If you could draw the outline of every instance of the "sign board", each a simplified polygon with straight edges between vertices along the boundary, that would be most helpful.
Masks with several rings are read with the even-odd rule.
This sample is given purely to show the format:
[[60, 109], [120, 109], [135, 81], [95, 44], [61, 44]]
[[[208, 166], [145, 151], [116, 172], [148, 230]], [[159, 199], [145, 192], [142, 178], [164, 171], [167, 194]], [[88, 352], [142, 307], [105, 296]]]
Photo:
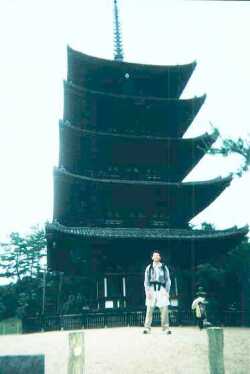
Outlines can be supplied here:
[[114, 304], [112, 300], [108, 300], [106, 301], [105, 302], [105, 308], [113, 308], [114, 306]]
[[0, 323], [0, 335], [11, 334], [21, 334], [22, 332], [22, 321], [16, 318], [10, 318], [8, 319], [2, 320]]
[[44, 355], [21, 355], [17, 356], [13, 355], [8, 355], [10, 356], [0, 356], [0, 373], [3, 374], [44, 374], [45, 372], [45, 362]]

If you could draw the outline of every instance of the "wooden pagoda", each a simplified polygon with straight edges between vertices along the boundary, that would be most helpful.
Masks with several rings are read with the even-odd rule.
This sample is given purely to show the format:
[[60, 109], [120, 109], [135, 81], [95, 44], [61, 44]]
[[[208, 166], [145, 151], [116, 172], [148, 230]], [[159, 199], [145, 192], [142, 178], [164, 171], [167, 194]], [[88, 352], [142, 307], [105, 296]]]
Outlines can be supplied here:
[[196, 63], [174, 66], [146, 65], [96, 58], [68, 48], [68, 75], [64, 85], [64, 117], [59, 124], [60, 148], [59, 165], [54, 171], [54, 221], [46, 226], [49, 269], [63, 272], [64, 276], [71, 275], [82, 277], [85, 288], [85, 297], [89, 306], [98, 310], [106, 307], [121, 308], [137, 308], [144, 304], [143, 278], [145, 266], [149, 263], [152, 250], [159, 249], [170, 268], [173, 281], [172, 298], [183, 292], [178, 283], [178, 276], [184, 268], [195, 269], [196, 265], [227, 252], [241, 241], [248, 231], [247, 227], [210, 231], [191, 229], [189, 221], [213, 202], [231, 182], [232, 176], [205, 181], [187, 182], [182, 181], [205, 154], [216, 139], [216, 133], [208, 134], [193, 138], [182, 138], [205, 101], [205, 96], [183, 100], [180, 96], [195, 68]]

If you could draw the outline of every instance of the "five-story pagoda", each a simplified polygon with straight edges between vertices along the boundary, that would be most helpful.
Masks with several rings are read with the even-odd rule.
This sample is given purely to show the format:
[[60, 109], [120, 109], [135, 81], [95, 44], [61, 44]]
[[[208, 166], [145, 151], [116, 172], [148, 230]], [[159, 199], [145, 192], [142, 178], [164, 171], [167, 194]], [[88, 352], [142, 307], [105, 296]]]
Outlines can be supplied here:
[[247, 234], [247, 227], [213, 231], [194, 230], [188, 225], [191, 219], [211, 204], [231, 182], [232, 176], [205, 181], [181, 182], [201, 159], [216, 139], [217, 133], [207, 134], [194, 138], [182, 138], [203, 104], [205, 96], [188, 99], [179, 99], [197, 63], [174, 66], [147, 65], [123, 62], [118, 34], [118, 57], [114, 61], [93, 57], [68, 48], [68, 75], [64, 85], [64, 118], [59, 122], [60, 138], [59, 166], [54, 170], [54, 221], [46, 226], [49, 268], [68, 275], [81, 276], [85, 286], [85, 296], [89, 305], [95, 308], [110, 307], [138, 307], [144, 304], [143, 272], [152, 250], [159, 249], [170, 266], [173, 280], [172, 295], [176, 297], [179, 291], [176, 275], [183, 268], [194, 268], [197, 264], [224, 253], [235, 246]]

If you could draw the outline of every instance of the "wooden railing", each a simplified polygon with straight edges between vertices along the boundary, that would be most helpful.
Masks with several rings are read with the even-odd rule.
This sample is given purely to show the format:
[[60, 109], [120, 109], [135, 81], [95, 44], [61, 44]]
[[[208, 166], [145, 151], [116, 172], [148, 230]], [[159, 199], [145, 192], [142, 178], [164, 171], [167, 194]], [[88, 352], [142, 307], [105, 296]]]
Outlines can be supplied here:
[[[43, 316], [24, 318], [22, 322], [23, 324], [23, 332], [29, 333], [33, 332], [42, 331], [67, 330], [99, 328], [111, 327], [134, 326], [143, 326], [145, 318], [145, 310], [132, 311], [112, 310], [114, 311], [94, 312], [88, 312], [80, 314], [46, 316]], [[243, 319], [244, 312], [240, 311], [225, 311], [221, 316], [220, 320], [216, 321], [212, 321], [214, 325], [235, 326], [245, 326], [247, 325], [244, 318]], [[196, 324], [194, 317], [191, 311], [180, 311], [172, 309], [169, 314], [170, 320], [170, 325], [175, 326], [185, 326], [189, 325], [191, 326]], [[152, 326], [160, 326], [160, 313], [157, 309], [153, 315], [153, 319]]]

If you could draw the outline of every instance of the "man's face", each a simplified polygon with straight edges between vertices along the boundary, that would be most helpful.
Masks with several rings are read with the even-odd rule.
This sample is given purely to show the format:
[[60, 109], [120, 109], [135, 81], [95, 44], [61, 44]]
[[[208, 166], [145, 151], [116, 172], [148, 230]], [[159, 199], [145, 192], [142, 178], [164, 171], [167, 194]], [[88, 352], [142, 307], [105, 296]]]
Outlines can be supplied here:
[[152, 256], [152, 260], [155, 262], [160, 262], [161, 261], [161, 257], [159, 253], [158, 252], [154, 252]]

